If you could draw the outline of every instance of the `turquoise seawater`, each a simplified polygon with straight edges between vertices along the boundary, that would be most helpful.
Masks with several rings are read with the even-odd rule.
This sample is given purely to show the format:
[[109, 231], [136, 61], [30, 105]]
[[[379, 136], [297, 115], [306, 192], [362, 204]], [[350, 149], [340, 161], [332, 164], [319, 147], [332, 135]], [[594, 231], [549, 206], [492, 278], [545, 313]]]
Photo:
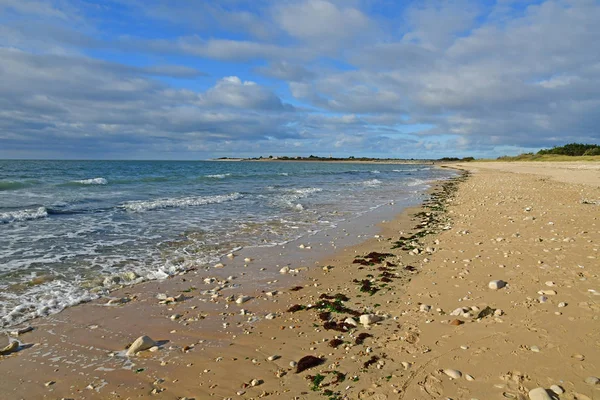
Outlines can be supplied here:
[[431, 181], [452, 176], [452, 172], [425, 165], [384, 165], [340, 163], [260, 162], [81, 161], [0, 161], [0, 326], [12, 325], [34, 317], [57, 312], [68, 306], [100, 296], [117, 283], [132, 283], [148, 279], [162, 279], [190, 267], [210, 264], [231, 250], [247, 246], [267, 246], [288, 241], [315, 231], [329, 228], [390, 202], [413, 204]]

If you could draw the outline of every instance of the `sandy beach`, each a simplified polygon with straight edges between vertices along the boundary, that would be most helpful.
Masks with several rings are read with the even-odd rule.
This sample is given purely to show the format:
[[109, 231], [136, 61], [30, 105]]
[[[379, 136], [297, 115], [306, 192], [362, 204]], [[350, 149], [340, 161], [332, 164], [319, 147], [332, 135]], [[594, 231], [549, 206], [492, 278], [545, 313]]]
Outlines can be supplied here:
[[[0, 357], [0, 399], [121, 399], [146, 398], [169, 399], [253, 399], [265, 397], [279, 399], [600, 399], [600, 252], [600, 164], [468, 163], [451, 166], [465, 171], [458, 179], [437, 183], [423, 206], [409, 209], [392, 220], [365, 227], [356, 225], [345, 232], [302, 240], [266, 254], [241, 252], [214, 269], [193, 271], [168, 280], [121, 288], [109, 298], [77, 306], [56, 315], [31, 321], [32, 331], [16, 335], [18, 328], [9, 329], [9, 337], [0, 336], [0, 349], [17, 339], [20, 347]], [[125, 350], [142, 334], [154, 339], [149, 348], [127, 357]], [[237, 287], [236, 277], [250, 270], [263, 274], [254, 287]], [[528, 394], [535, 388], [544, 388], [543, 394]]]

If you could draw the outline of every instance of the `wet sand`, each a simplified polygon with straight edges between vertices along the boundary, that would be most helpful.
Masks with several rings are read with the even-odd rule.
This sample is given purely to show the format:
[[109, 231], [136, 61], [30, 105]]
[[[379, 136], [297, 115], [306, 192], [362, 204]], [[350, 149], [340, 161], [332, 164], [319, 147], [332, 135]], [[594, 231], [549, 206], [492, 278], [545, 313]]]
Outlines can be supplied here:
[[[600, 292], [598, 251], [600, 236], [600, 179], [578, 184], [559, 182], [545, 176], [554, 164], [542, 168], [544, 175], [508, 172], [484, 167], [485, 162], [464, 164], [473, 174], [434, 187], [431, 200], [375, 227], [357, 224], [332, 236], [310, 237], [281, 249], [259, 250], [222, 261], [225, 267], [194, 271], [166, 281], [152, 282], [119, 290], [111, 295], [128, 303], [106, 306], [106, 299], [72, 308], [57, 315], [32, 321], [35, 330], [19, 336], [20, 350], [0, 358], [0, 399], [123, 399], [127, 398], [190, 399], [230, 398], [335, 399], [527, 399], [529, 389], [560, 385], [560, 399], [600, 399], [600, 385], [588, 378], [600, 376]], [[159, 342], [156, 351], [143, 351], [132, 357], [124, 356], [125, 347], [144, 333]], [[253, 287], [235, 287], [236, 277], [247, 271], [263, 274]], [[317, 357], [321, 363], [299, 373], [293, 363], [305, 356]], [[361, 314], [381, 321], [353, 327], [347, 317], [359, 322]], [[155, 295], [184, 296], [181, 300], [162, 305]], [[491, 280], [504, 280], [507, 286], [494, 291], [487, 286]], [[241, 305], [234, 302], [240, 294], [254, 297]], [[280, 274], [280, 268], [298, 269], [296, 274]]]

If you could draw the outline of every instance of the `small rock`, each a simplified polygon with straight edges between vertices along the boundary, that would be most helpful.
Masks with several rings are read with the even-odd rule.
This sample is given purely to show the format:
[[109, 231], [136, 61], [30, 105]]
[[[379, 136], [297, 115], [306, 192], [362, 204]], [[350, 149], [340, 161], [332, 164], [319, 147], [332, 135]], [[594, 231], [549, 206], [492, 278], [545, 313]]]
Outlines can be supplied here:
[[26, 327], [11, 331], [11, 335], [15, 336], [19, 336], [26, 333], [34, 330], [34, 328], [30, 326], [28, 326]]
[[48, 387], [53, 385], [57, 382], [53, 381], [49, 381], [45, 383], [45, 386]]
[[540, 296], [538, 299], [539, 302], [542, 303], [542, 304], [547, 302], [548, 300], [548, 298], [544, 296]]
[[225, 265], [222, 263], [218, 263], [214, 265], [214, 268], [224, 268]]
[[304, 249], [306, 246], [303, 244], [302, 244], [298, 246], [299, 248]]
[[545, 284], [547, 286], [552, 287], [556, 285], [555, 282], [551, 281], [546, 281]]
[[250, 300], [253, 297], [242, 295], [237, 298], [235, 302], [237, 303], [235, 304], [242, 304]]
[[500, 309], [497, 309], [494, 311], [494, 315], [497, 316], [501, 316], [505, 313], [502, 312], [504, 311]]
[[488, 287], [493, 290], [497, 290], [502, 288], [506, 286], [506, 282], [505, 282], [501, 280], [493, 280], [489, 282]]
[[349, 317], [345, 319], [344, 322], [345, 323], [350, 325], [357, 326], [358, 324], [355, 319], [354, 319], [350, 317]]
[[248, 263], [252, 261], [253, 261], [253, 259], [248, 257], [244, 259], [244, 262]]
[[260, 385], [262, 382], [262, 380], [257, 379], [253, 379], [250, 383], [251, 386], [254, 387]]
[[270, 313], [266, 315], [265, 318], [265, 319], [269, 320], [273, 320], [276, 316], [275, 314], [271, 313]]
[[460, 320], [456, 319], [452, 320], [449, 324], [454, 326], [458, 326], [464, 324], [464, 322]]
[[558, 293], [554, 290], [542, 290], [538, 291], [538, 294], [548, 296], [546, 295], [550, 295], [552, 296], [557, 294]]
[[281, 357], [278, 355], [271, 355], [273, 356], [269, 356], [267, 360], [269, 361], [273, 361], [278, 359]]
[[600, 384], [600, 380], [598, 377], [590, 376], [592, 377], [588, 377], [585, 379], [585, 383], [586, 383], [593, 386]]
[[579, 361], [583, 361], [585, 359], [584, 355], [580, 354], [575, 354], [571, 356], [573, 357], [571, 358], [573, 358]]
[[401, 361], [401, 364], [405, 370], [408, 370], [412, 365], [411, 363], [403, 361], [402, 363]]
[[286, 274], [290, 272], [290, 268], [287, 266], [283, 267], [282, 267], [279, 272], [282, 274]]
[[290, 367], [295, 368], [297, 366], [297, 362], [293, 361], [292, 361], [289, 363]]
[[563, 308], [567, 306], [567, 303], [565, 302], [560, 302], [558, 305], [559, 308]]
[[227, 258], [232, 259], [236, 256], [232, 253], [228, 253], [230, 254], [227, 254]]
[[5, 346], [4, 348], [0, 349], [0, 355], [5, 355], [15, 351], [19, 348], [19, 343], [16, 341], [12, 341], [12, 342]]
[[179, 314], [174, 314], [170, 316], [170, 318], [173, 322], [174, 321], [178, 319], [181, 318], [181, 315]]
[[452, 369], [444, 369], [443, 372], [445, 374], [451, 378], [454, 379], [458, 379], [462, 377], [462, 373], [460, 371]]
[[145, 335], [135, 340], [132, 344], [127, 351], [126, 355], [131, 356], [136, 354], [141, 351], [146, 350], [152, 347], [157, 345], [156, 342], [149, 337]]
[[552, 400], [552, 398], [544, 388], [539, 387], [529, 391], [529, 399], [532, 400]]
[[423, 312], [429, 312], [431, 308], [431, 306], [430, 305], [422, 304], [420, 306], [420, 311]]
[[364, 314], [362, 315], [361, 315], [359, 320], [362, 325], [370, 325], [379, 321], [383, 320], [383, 317], [373, 314]]
[[539, 347], [534, 345], [535, 346], [531, 346], [530, 349], [532, 352], [536, 352], [539, 353], [540, 352], [540, 348]]
[[551, 387], [550, 385], [550, 390], [551, 390], [558, 395], [563, 394], [564, 392], [564, 391], [560, 386], [556, 385], [552, 385]]

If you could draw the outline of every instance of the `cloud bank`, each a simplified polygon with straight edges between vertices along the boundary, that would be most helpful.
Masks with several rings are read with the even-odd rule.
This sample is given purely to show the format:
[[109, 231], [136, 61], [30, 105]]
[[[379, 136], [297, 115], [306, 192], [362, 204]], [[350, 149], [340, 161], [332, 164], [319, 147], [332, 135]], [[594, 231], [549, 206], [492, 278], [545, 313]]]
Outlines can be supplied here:
[[118, 0], [97, 4], [75, 1], [0, 0], [0, 158], [116, 158], [199, 159], [224, 156], [293, 155], [323, 155], [425, 158], [455, 155], [494, 156], [573, 142], [600, 142], [600, 5], [596, 0], [496, 1], [435, 1], [391, 2], [383, 0], [214, 1]]

